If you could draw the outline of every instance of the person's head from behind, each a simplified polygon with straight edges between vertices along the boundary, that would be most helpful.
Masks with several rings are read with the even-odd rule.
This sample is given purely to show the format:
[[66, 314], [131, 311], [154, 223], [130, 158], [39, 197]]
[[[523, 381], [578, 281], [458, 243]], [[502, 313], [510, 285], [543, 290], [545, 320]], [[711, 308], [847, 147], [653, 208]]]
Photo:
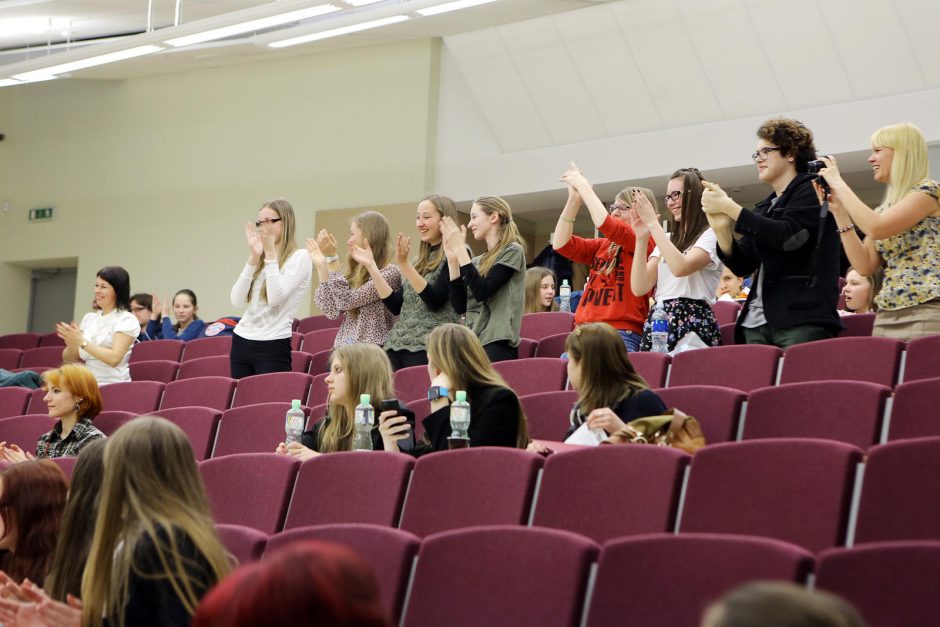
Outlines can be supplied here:
[[106, 314], [110, 313], [115, 309], [130, 310], [130, 281], [128, 272], [120, 266], [110, 266], [100, 269], [96, 275], [94, 294], [95, 294], [95, 304]]
[[798, 121], [786, 118], [775, 118], [765, 122], [757, 131], [757, 140], [756, 150], [752, 157], [758, 169], [758, 178], [764, 183], [772, 187], [783, 182], [788, 182], [799, 173], [807, 173], [807, 163], [816, 159], [816, 153], [812, 131]]
[[737, 276], [727, 267], [723, 267], [722, 271], [716, 292], [716, 297], [721, 297], [727, 294], [732, 298], [736, 298], [741, 293], [743, 286], [743, 278]]
[[773, 582], [757, 582], [744, 585], [730, 592], [706, 610], [700, 627], [865, 627], [865, 623], [854, 608], [839, 597], [820, 591], [811, 591], [791, 583]]
[[178, 326], [186, 325], [194, 320], [198, 319], [197, 313], [198, 309], [197, 297], [193, 291], [188, 289], [181, 289], [174, 296], [172, 304], [174, 315]]
[[193, 619], [192, 627], [253, 627], [257, 625], [291, 625], [295, 627], [391, 627], [392, 621], [387, 611], [382, 607], [376, 579], [369, 564], [347, 547], [323, 542], [308, 540], [289, 545], [258, 562], [246, 564], [235, 571], [203, 599]]
[[92, 545], [82, 581], [83, 625], [101, 625], [102, 615], [121, 617], [128, 593], [125, 583], [135, 565], [134, 558], [138, 544], [146, 540], [158, 554], [157, 564], [165, 564], [166, 572], [161, 575], [176, 582], [173, 587], [184, 607], [191, 613], [198, 603], [199, 575], [191, 573], [191, 560], [179, 553], [177, 544], [166, 539], [173, 534], [184, 534], [209, 565], [215, 582], [229, 571], [228, 557], [215, 532], [207, 498], [188, 438], [180, 428], [165, 419], [153, 416], [141, 416], [123, 425], [108, 439], [104, 453], [105, 478], [102, 486]]
[[415, 262], [414, 267], [420, 274], [424, 274], [438, 267], [444, 258], [444, 250], [442, 246], [432, 255], [432, 247], [442, 244], [441, 222], [444, 217], [448, 217], [456, 223], [459, 219], [455, 203], [451, 198], [441, 195], [433, 194], [424, 198], [418, 203], [416, 213], [416, 227], [419, 233], [420, 243], [417, 261]]
[[59, 533], [60, 521], [65, 504], [68, 487], [66, 479], [60, 468], [51, 460], [32, 460], [11, 465], [0, 474], [0, 550], [9, 552], [8, 575], [18, 583], [27, 578], [34, 582], [41, 583], [49, 571]]
[[567, 337], [565, 348], [568, 355], [567, 372], [572, 386], [578, 391], [580, 409], [585, 414], [597, 408], [612, 407], [634, 392], [647, 389], [648, 385], [632, 366], [623, 340], [618, 332], [607, 323], [591, 323], [581, 325]]
[[57, 543], [51, 571], [44, 585], [46, 592], [54, 599], [65, 602], [68, 593], [80, 598], [82, 576], [92, 542], [100, 492], [104, 475], [104, 451], [107, 440], [100, 439], [88, 443], [81, 449], [71, 477], [67, 499], [61, 521], [61, 532]]
[[152, 313], [153, 299], [151, 294], [143, 293], [135, 293], [130, 298], [130, 310], [137, 318], [143, 330], [150, 321]]
[[914, 124], [903, 123], [884, 127], [876, 131], [871, 138], [872, 154], [867, 158], [873, 169], [874, 180], [887, 185], [884, 201], [888, 206], [895, 204], [914, 187], [929, 176], [928, 148], [924, 136]]
[[47, 404], [49, 416], [56, 419], [77, 420], [83, 418], [92, 419], [101, 412], [103, 403], [98, 384], [93, 374], [84, 366], [73, 364], [65, 364], [59, 368], [47, 371], [42, 374], [43, 386], [46, 392], [42, 400]]
[[356, 343], [339, 346], [331, 355], [330, 371], [325, 380], [327, 384], [330, 422], [320, 430], [319, 452], [350, 450], [355, 430], [354, 409], [363, 394], [369, 394], [372, 406], [380, 406], [382, 401], [394, 397], [393, 375], [387, 354], [377, 345], [369, 343]]
[[554, 272], [547, 268], [537, 266], [527, 270], [525, 285], [525, 313], [530, 313], [550, 311], [557, 309], [557, 304], [554, 300], [556, 292], [556, 278]]
[[860, 275], [853, 267], [847, 271], [845, 278], [845, 284], [842, 291], [846, 309], [855, 313], [868, 313], [877, 310], [874, 301], [881, 286], [883, 273], [880, 269], [869, 276]]

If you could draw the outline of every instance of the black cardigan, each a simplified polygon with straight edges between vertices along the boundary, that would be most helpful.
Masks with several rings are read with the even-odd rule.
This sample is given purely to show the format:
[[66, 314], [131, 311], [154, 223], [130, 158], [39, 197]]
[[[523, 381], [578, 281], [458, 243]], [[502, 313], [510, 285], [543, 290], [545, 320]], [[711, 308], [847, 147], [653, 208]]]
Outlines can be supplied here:
[[[816, 175], [798, 174], [772, 206], [775, 192], [756, 205], [753, 211], [742, 210], [735, 224], [735, 231], [744, 237], [733, 242], [731, 254], [726, 256], [718, 246], [718, 255], [722, 262], [738, 276], [747, 276], [762, 268], [764, 274], [762, 298], [765, 317], [772, 327], [779, 329], [803, 325], [820, 325], [837, 331], [843, 329], [837, 310], [841, 246], [834, 218], [828, 213], [824, 220], [820, 219], [821, 207], [812, 183]], [[741, 325], [756, 294], [758, 277], [755, 275], [753, 286], [736, 324], [735, 335], [737, 343], [745, 343]]]
[[[499, 446], [516, 448], [520, 415], [520, 404], [517, 396], [510, 388], [498, 386], [468, 386], [467, 397], [471, 410], [471, 421], [468, 429], [471, 447], [488, 446]], [[415, 454], [419, 455], [433, 451], [448, 450], [447, 438], [451, 435], [450, 418], [450, 404], [430, 414], [422, 421], [426, 432], [426, 441], [415, 449]]]

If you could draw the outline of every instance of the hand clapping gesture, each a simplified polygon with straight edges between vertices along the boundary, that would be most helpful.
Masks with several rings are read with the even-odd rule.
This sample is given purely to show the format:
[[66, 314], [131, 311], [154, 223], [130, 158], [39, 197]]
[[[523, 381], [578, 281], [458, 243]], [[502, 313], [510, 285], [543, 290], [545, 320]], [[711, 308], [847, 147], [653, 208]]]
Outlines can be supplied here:
[[56, 324], [56, 333], [66, 344], [68, 348], [79, 350], [81, 347], [84, 337], [81, 331], [74, 322], [68, 324], [61, 322]]
[[[589, 188], [590, 184], [584, 176], [579, 167], [573, 162], [569, 162], [569, 168], [564, 172], [560, 178], [560, 180], [566, 183], [573, 189], [579, 193], [585, 188]], [[568, 194], [571, 195], [570, 189]]]
[[466, 227], [462, 225], [458, 226], [451, 217], [444, 217], [441, 222], [441, 230], [445, 252], [449, 256], [456, 256], [466, 245], [466, 239], [467, 231]]
[[400, 232], [397, 237], [396, 260], [399, 266], [403, 267], [410, 264], [411, 238]]
[[635, 211], [643, 223], [648, 227], [658, 223], [658, 215], [647, 197], [643, 192], [635, 189], [632, 193], [632, 207]]
[[733, 220], [725, 213], [728, 209], [736, 207], [736, 204], [718, 184], [707, 181], [703, 181], [704, 190], [702, 197], [703, 210], [707, 218], [710, 225], [713, 229], [724, 228], [731, 228], [733, 225]]
[[10, 463], [16, 463], [30, 460], [35, 458], [33, 454], [22, 450], [18, 445], [14, 444], [7, 445], [7, 442], [0, 442], [0, 459]]
[[326, 264], [325, 256], [316, 239], [312, 238], [307, 238], [306, 243], [306, 247], [311, 260], [315, 266], [325, 266]]
[[250, 251], [249, 264], [252, 265], [257, 265], [264, 253], [264, 246], [254, 224], [250, 222], [246, 223], [245, 232], [247, 242]]
[[636, 209], [634, 208], [628, 210], [627, 215], [629, 223], [637, 238], [642, 239], [648, 239], [650, 236], [650, 229], [644, 221]]
[[373, 252], [367, 238], [363, 238], [363, 244], [360, 246], [353, 244], [349, 250], [352, 259], [367, 269], [376, 269], [376, 264]]
[[337, 252], [337, 241], [335, 237], [325, 229], [321, 229], [317, 236], [316, 240], [319, 247], [325, 256], [336, 256]]

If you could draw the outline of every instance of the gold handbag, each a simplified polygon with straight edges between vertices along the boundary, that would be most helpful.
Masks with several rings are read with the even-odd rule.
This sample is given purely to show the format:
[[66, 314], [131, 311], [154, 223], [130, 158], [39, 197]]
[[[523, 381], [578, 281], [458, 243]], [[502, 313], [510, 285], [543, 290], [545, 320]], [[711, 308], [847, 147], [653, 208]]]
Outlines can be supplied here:
[[610, 435], [602, 444], [651, 444], [676, 448], [691, 454], [706, 445], [704, 434], [698, 421], [693, 417], [687, 415], [679, 409], [673, 408], [663, 415], [646, 417], [630, 421], [625, 427]]

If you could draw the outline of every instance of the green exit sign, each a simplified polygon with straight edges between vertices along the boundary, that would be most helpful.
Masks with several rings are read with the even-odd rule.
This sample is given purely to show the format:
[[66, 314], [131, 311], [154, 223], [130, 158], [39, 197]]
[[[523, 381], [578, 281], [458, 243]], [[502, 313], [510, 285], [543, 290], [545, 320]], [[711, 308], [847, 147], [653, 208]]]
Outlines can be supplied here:
[[50, 207], [48, 208], [41, 208], [31, 209], [29, 212], [29, 221], [46, 221], [54, 219], [54, 208]]

